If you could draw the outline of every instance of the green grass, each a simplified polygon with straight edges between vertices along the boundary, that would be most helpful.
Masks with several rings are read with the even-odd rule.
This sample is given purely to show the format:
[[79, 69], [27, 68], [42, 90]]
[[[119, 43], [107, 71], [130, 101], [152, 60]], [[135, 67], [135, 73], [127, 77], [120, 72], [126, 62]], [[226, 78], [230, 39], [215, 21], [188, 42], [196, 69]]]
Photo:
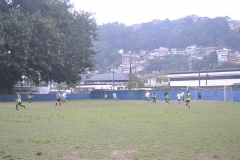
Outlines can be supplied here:
[[31, 106], [24, 102], [26, 109], [20, 108], [16, 111], [14, 102], [0, 102], [0, 159], [23, 159], [56, 160], [60, 159], [65, 160], [93, 160], [97, 159], [106, 160], [128, 159], [139, 160], [145, 159], [166, 160], [174, 159], [183, 160], [189, 159], [204, 160], [217, 159], [222, 160], [235, 159], [240, 159], [240, 103], [236, 102], [191, 101], [191, 109], [186, 109], [183, 103], [179, 105], [176, 101], [171, 101], [169, 106], [165, 105], [163, 101], [159, 101], [155, 104], [142, 101], [121, 100], [117, 102], [111, 100], [107, 102], [103, 100], [69, 100], [68, 103], [61, 106], [54, 106], [55, 101], [34, 101]]

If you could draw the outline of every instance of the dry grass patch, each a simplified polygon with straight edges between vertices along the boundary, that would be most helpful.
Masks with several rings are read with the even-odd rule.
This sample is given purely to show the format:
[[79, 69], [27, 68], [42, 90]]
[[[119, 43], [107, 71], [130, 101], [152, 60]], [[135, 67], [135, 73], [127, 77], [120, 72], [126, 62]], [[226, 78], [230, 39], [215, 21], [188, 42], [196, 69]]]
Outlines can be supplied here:
[[130, 159], [131, 155], [137, 152], [136, 150], [123, 151], [119, 150], [114, 150], [113, 152], [112, 150], [110, 157], [115, 158], [119, 160], [127, 160], [131, 159], [131, 157]]

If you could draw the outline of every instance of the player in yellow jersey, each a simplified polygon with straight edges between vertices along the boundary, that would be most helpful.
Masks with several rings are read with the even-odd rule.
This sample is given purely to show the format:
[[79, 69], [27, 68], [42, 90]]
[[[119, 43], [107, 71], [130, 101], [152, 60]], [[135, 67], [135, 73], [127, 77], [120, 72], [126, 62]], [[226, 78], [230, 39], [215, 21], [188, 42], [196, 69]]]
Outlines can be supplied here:
[[16, 110], [18, 110], [18, 105], [24, 107], [25, 110], [25, 106], [21, 105], [21, 95], [17, 93], [16, 106]]

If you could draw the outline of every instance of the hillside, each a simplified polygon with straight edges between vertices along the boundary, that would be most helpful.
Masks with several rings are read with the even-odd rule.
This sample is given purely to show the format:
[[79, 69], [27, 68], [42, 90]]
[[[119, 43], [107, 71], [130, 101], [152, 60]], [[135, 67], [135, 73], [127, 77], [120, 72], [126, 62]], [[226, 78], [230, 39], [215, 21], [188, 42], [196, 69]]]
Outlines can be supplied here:
[[118, 50], [122, 49], [126, 52], [131, 51], [138, 53], [142, 50], [153, 50], [160, 47], [173, 48], [186, 48], [187, 46], [194, 45], [206, 47], [214, 46], [218, 48], [228, 48], [236, 50], [240, 50], [240, 30], [235, 29], [232, 22], [229, 17], [220, 17], [212, 19], [205, 17], [199, 17], [192, 15], [177, 20], [171, 21], [167, 19], [165, 20], [157, 20], [147, 23], [138, 24], [131, 26], [126, 26], [117, 22], [113, 23], [104, 24], [99, 26], [99, 41], [95, 43], [95, 49], [101, 52], [96, 55], [97, 63], [96, 70], [99, 70], [101, 72], [106, 72], [110, 70], [110, 68], [116, 68], [121, 62], [121, 56], [118, 52]]

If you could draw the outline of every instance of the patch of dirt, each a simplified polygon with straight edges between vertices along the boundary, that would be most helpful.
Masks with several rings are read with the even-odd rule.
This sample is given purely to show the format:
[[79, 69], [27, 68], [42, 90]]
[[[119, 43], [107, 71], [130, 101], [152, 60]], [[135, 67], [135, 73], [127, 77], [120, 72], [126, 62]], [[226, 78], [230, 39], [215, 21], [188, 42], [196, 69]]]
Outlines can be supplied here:
[[117, 158], [119, 160], [128, 160], [129, 158], [128, 157], [132, 154], [138, 152], [135, 150], [127, 151], [115, 150], [113, 151], [112, 151], [110, 156], [113, 158]]
[[221, 160], [224, 158], [220, 157], [210, 157], [206, 155], [202, 154], [200, 154], [199, 157], [200, 160]]
[[64, 160], [91, 160], [87, 158], [80, 158], [72, 156], [69, 156], [67, 155], [61, 158]]

